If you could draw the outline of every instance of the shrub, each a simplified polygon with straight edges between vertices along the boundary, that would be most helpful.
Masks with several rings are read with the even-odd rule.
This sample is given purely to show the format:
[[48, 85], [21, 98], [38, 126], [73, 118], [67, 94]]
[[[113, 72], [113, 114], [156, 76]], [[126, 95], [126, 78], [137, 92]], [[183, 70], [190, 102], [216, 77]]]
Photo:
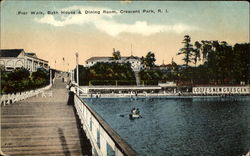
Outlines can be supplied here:
[[49, 84], [49, 72], [44, 69], [38, 69], [37, 71], [30, 74], [28, 70], [24, 68], [19, 68], [21, 69], [17, 69], [11, 72], [1, 71], [1, 94], [6, 93], [4, 94], [20, 92], [24, 91], [31, 90], [45, 86]]

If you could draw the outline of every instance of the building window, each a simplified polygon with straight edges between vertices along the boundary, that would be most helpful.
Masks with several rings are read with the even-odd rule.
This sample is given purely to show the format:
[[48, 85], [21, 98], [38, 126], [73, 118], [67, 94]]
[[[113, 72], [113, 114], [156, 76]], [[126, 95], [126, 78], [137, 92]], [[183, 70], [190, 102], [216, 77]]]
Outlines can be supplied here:
[[6, 71], [11, 71], [15, 69], [12, 67], [6, 67]]
[[18, 69], [22, 67], [23, 66], [23, 62], [20, 60], [18, 60], [15, 64], [15, 68]]

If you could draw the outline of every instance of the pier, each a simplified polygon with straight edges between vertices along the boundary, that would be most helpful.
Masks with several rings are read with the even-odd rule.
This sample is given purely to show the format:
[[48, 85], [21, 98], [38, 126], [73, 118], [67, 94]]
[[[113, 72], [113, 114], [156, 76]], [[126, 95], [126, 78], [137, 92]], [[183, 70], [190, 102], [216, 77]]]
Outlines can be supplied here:
[[54, 84], [50, 90], [44, 91], [54, 94], [51, 96], [45, 96], [41, 93], [25, 100], [10, 104], [1, 108], [1, 149], [4, 154], [13, 156], [16, 155], [20, 156], [23, 155], [27, 156], [30, 155], [46, 155], [69, 156], [92, 155], [91, 146], [82, 128], [74, 111], [74, 106], [67, 105], [68, 94], [64, 84], [58, 79], [56, 79]]
[[[121, 156], [127, 155], [132, 156], [138, 155], [108, 124], [77, 95], [74, 96], [75, 104], [73, 105], [67, 105], [68, 96], [68, 92], [66, 88], [66, 84], [59, 79], [55, 79], [53, 86], [45, 89], [39, 89], [22, 93], [1, 96], [1, 143], [0, 155], [23, 156], [33, 155], [60, 156], [89, 156], [93, 155], [104, 156], [110, 155]], [[25, 99], [20, 97], [20, 95], [25, 95]]]

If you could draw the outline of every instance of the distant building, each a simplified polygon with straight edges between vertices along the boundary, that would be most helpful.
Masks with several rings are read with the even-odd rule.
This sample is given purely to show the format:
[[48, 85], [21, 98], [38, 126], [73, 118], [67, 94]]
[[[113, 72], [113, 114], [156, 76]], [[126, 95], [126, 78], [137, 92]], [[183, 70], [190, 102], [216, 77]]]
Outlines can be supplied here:
[[160, 70], [172, 70], [173, 69], [173, 65], [171, 64], [161, 64], [159, 67]]
[[120, 59], [116, 60], [115, 61], [113, 57], [92, 57], [86, 60], [86, 65], [84, 66], [89, 67], [90, 67], [97, 63], [115, 63], [113, 62], [120, 63], [129, 63], [131, 64], [131, 68], [135, 71], [140, 71], [143, 67], [142, 62], [141, 64], [141, 59], [138, 57], [134, 56], [130, 56], [128, 57], [121, 57]]
[[49, 68], [48, 63], [48, 61], [38, 58], [35, 53], [28, 53], [26, 52], [22, 49], [1, 49], [0, 52], [0, 65], [4, 66], [5, 70], [7, 71], [11, 71], [15, 69], [19, 69], [19, 68], [23, 67], [27, 69], [31, 72], [37, 71], [37, 69], [42, 67], [46, 69], [48, 69]]
[[164, 64], [164, 59], [163, 62], [158, 68], [161, 70], [166, 71], [171, 71], [172, 72], [178, 68], [178, 65], [173, 61], [173, 57], [171, 63], [167, 64]]

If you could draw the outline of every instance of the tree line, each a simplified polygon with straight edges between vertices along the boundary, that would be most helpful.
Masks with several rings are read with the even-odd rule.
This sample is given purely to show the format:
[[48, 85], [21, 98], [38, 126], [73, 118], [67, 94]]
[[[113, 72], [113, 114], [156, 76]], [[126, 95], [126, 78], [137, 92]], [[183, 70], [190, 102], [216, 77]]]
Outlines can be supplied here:
[[[134, 73], [130, 65], [130, 63], [127, 63], [121, 64], [113, 62], [114, 63], [101, 63], [99, 62], [88, 68], [81, 65], [78, 66], [79, 70], [79, 75], [80, 85], [128, 85], [134, 85], [136, 84], [135, 77]], [[76, 68], [74, 71], [74, 76], [76, 81]]]
[[[250, 73], [250, 43], [237, 43], [233, 46], [229, 44], [225, 41], [218, 41], [214, 40], [210, 41], [206, 40], [199, 41], [195, 41], [193, 45], [191, 42], [191, 38], [189, 35], [185, 35], [183, 41], [182, 40], [183, 46], [176, 55], [183, 55], [183, 60], [185, 63], [186, 68], [180, 72], [180, 79], [184, 79], [190, 81], [192, 84], [195, 79], [197, 83], [221, 84], [239, 84], [240, 82], [244, 82], [249, 83]], [[191, 63], [195, 66], [190, 66]], [[198, 62], [200, 64], [196, 67]]]
[[[173, 61], [169, 64], [167, 68], [162, 68], [154, 63], [156, 61], [154, 52], [150, 51], [145, 56], [141, 57], [141, 62], [144, 67], [139, 73], [141, 81], [141, 84], [148, 85], [157, 85], [159, 81], [173, 81], [180, 85], [192, 85], [201, 84], [205, 85], [210, 84], [214, 85], [227, 84], [238, 85], [241, 81], [249, 84], [250, 74], [250, 43], [237, 43], [232, 46], [225, 41], [208, 40], [196, 41], [193, 44], [189, 35], [185, 35], [182, 42], [183, 46], [176, 54], [183, 56], [184, 65], [178, 64]], [[129, 63], [125, 63], [121, 64], [115, 62], [111, 63], [98, 63], [88, 68], [79, 65], [80, 73], [80, 85], [115, 85], [118, 81], [118, 85], [124, 85], [135, 84], [135, 78], [134, 73]], [[113, 50], [113, 60], [117, 60], [121, 59], [121, 54], [119, 50]]]

